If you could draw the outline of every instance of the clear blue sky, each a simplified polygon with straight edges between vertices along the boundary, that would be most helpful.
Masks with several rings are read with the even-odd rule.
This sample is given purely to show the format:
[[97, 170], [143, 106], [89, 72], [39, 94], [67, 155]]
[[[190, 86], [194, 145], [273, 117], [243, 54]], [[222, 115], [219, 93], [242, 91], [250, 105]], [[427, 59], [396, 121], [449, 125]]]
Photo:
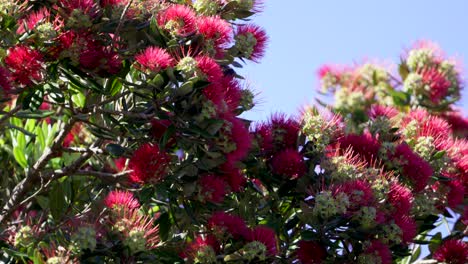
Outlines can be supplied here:
[[[417, 39], [428, 39], [439, 43], [448, 55], [455, 55], [465, 61], [464, 75], [468, 77], [468, 1], [464, 0], [439, 1], [435, 0], [399, 0], [385, 1], [365, 0], [347, 1], [329, 0], [325, 1], [313, 0], [265, 0], [264, 12], [254, 17], [253, 22], [265, 28], [270, 37], [269, 47], [263, 60], [258, 64], [250, 62], [241, 72], [252, 84], [253, 88], [261, 94], [257, 97], [261, 103], [244, 117], [253, 120], [264, 120], [273, 112], [279, 111], [289, 114], [296, 114], [298, 108], [307, 103], [312, 103], [315, 96], [318, 83], [316, 71], [321, 64], [328, 63], [349, 64], [373, 58], [397, 62], [404, 48], [409, 46]], [[468, 86], [462, 100], [457, 104], [465, 109], [465, 115], [468, 111]]]

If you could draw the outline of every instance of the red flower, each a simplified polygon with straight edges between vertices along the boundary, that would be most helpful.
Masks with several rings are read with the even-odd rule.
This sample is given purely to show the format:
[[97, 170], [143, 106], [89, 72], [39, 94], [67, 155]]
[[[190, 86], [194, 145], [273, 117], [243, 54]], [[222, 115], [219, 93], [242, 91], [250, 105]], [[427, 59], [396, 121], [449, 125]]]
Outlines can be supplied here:
[[8, 49], [8, 55], [5, 57], [4, 62], [11, 72], [11, 79], [12, 81], [24, 86], [29, 86], [34, 84], [34, 82], [41, 82], [44, 76], [43, 67], [43, 56], [39, 51], [31, 49], [31, 48], [23, 45], [19, 45]]
[[128, 4], [128, 0], [101, 0], [100, 3], [102, 7], [110, 6], [115, 7], [115, 6], [124, 5]]
[[135, 60], [139, 63], [141, 70], [154, 72], [156, 73], [169, 67], [173, 66], [174, 62], [173, 58], [168, 54], [166, 50], [158, 47], [148, 47], [142, 52], [135, 56]]
[[81, 10], [82, 13], [89, 16], [91, 18], [95, 18], [99, 13], [99, 8], [97, 4], [96, 4], [94, 0], [60, 0], [60, 3], [65, 10], [67, 10], [67, 13], [71, 15], [74, 10]]
[[412, 207], [414, 198], [412, 194], [411, 190], [400, 184], [395, 182], [391, 184], [390, 189], [387, 195], [387, 201], [391, 204], [393, 208], [393, 212], [398, 215], [408, 215]]
[[421, 77], [422, 75], [422, 80], [425, 85], [429, 86], [430, 89], [429, 94], [430, 98], [433, 103], [439, 103], [443, 98], [447, 96], [448, 91], [451, 86], [451, 82], [444, 75], [444, 74], [435, 68], [425, 68], [420, 71]]
[[[151, 127], [150, 132], [151, 135], [155, 140], [160, 141], [163, 137], [164, 135], [167, 131], [168, 127], [172, 124], [170, 120], [156, 119], [152, 119], [150, 123], [151, 123]], [[168, 139], [167, 144], [167, 146], [171, 146], [175, 144], [175, 138], [176, 137], [172, 136]]]
[[234, 239], [238, 239], [247, 236], [249, 231], [244, 220], [237, 216], [229, 214], [220, 211], [212, 214], [208, 221], [207, 225], [210, 229], [214, 230], [215, 233], [219, 233], [220, 230], [222, 235], [227, 231]]
[[448, 140], [451, 133], [450, 125], [442, 118], [430, 115], [427, 111], [423, 110], [414, 110], [409, 113], [403, 119], [401, 123], [401, 127], [404, 128], [411, 124], [415, 126], [416, 130], [416, 137], [431, 137], [434, 139], [434, 143], [436, 147], [440, 147], [444, 141]]
[[251, 139], [250, 134], [244, 122], [239, 119], [235, 117], [227, 116], [225, 126], [223, 132], [235, 145], [235, 149], [226, 153], [227, 161], [233, 164], [236, 162], [240, 161], [246, 157], [251, 146]]
[[204, 76], [198, 76], [212, 83], [220, 81], [223, 76], [223, 73], [221, 68], [212, 58], [205, 56], [199, 56], [194, 59], [197, 61], [197, 66], [198, 68]]
[[267, 250], [267, 254], [271, 256], [275, 256], [278, 252], [276, 235], [274, 230], [266, 226], [258, 226], [251, 230], [249, 236], [248, 234], [247, 240], [252, 241], [257, 241], [261, 243], [265, 246]]
[[117, 190], [115, 191], [111, 191], [107, 196], [104, 201], [104, 204], [109, 208], [119, 208], [119, 207], [131, 210], [133, 209], [137, 209], [141, 206], [140, 205], [137, 199], [135, 199], [135, 198], [131, 192], [125, 191], [121, 191]]
[[443, 114], [442, 118], [444, 118], [450, 126], [453, 132], [458, 136], [462, 138], [464, 138], [468, 137], [468, 118], [463, 116], [461, 112], [456, 110], [454, 111], [448, 112]]
[[[50, 13], [46, 8], [42, 8], [38, 10], [29, 14], [26, 18], [18, 20], [18, 24], [19, 26], [16, 32], [16, 33], [20, 35], [26, 32], [26, 30], [31, 30], [35, 28], [38, 23], [43, 22], [49, 18], [50, 14]], [[25, 24], [27, 28], [25, 29]]]
[[325, 249], [318, 243], [313, 241], [307, 241], [301, 240], [298, 244], [298, 248], [296, 252], [298, 259], [299, 260], [301, 264], [319, 264], [323, 262], [323, 261], [326, 257], [327, 253]]
[[271, 162], [272, 171], [276, 174], [286, 176], [291, 179], [301, 177], [305, 174], [306, 170], [306, 166], [304, 162], [304, 157], [297, 151], [293, 149], [287, 149], [282, 151], [275, 154], [272, 159]]
[[453, 179], [450, 181], [444, 183], [450, 188], [450, 190], [447, 196], [448, 205], [452, 208], [456, 208], [458, 205], [462, 204], [464, 199], [465, 193], [465, 187], [461, 181], [456, 179]]
[[367, 181], [363, 180], [351, 180], [353, 181], [348, 181], [342, 184], [335, 187], [333, 192], [335, 195], [339, 193], [344, 193], [349, 197], [350, 206], [354, 209], [358, 209], [363, 206], [369, 206], [373, 204], [375, 200], [374, 194], [372, 189], [370, 185]]
[[133, 154], [129, 161], [128, 168], [132, 171], [129, 176], [129, 181], [136, 183], [149, 183], [147, 182], [156, 183], [162, 181], [166, 173], [170, 159], [170, 157], [164, 152], [159, 149], [158, 145], [154, 145], [147, 143], [140, 146]]
[[220, 176], [212, 175], [205, 175], [200, 178], [198, 183], [200, 187], [200, 194], [203, 201], [208, 201], [214, 203], [222, 203], [227, 192], [227, 183]]
[[235, 33], [236, 45], [241, 52], [244, 57], [253, 61], [257, 62], [263, 57], [265, 52], [268, 39], [266, 32], [261, 28], [255, 25], [249, 24], [247, 25], [242, 25], [238, 26]]
[[186, 36], [191, 34], [195, 32], [196, 28], [196, 15], [194, 11], [189, 7], [184, 5], [175, 4], [170, 6], [165, 10], [159, 13], [157, 21], [160, 27], [167, 30], [172, 33], [182, 36]]
[[0, 68], [0, 90], [7, 94], [11, 91], [10, 75], [8, 71], [5, 68], [1, 67]]
[[369, 117], [369, 118], [373, 120], [378, 118], [379, 117], [385, 117], [389, 119], [390, 119], [398, 115], [398, 110], [392, 107], [388, 106], [376, 105], [372, 105], [371, 108], [368, 113]]
[[234, 113], [236, 110], [240, 105], [242, 99], [243, 93], [243, 91], [237, 79], [230, 77], [226, 77], [228, 78], [223, 78], [221, 84], [224, 88], [226, 92], [224, 97], [224, 101], [226, 105], [227, 109], [227, 113], [228, 112]]
[[241, 191], [243, 187], [244, 187], [246, 183], [246, 179], [245, 177], [240, 170], [240, 169], [236, 168], [236, 166], [230, 162], [227, 162], [220, 166], [220, 170], [222, 171], [222, 177], [229, 185], [232, 191], [237, 192]]
[[338, 81], [340, 80], [342, 73], [343, 75], [344, 70], [343, 68], [337, 65], [324, 64], [326, 65], [322, 65], [317, 71], [317, 74], [320, 80], [328, 76], [332, 76], [333, 77]]
[[[141, 233], [143, 237], [144, 241], [144, 245], [145, 249], [152, 249], [156, 248], [159, 242], [159, 227], [154, 225], [155, 219], [156, 221], [159, 214], [153, 216], [149, 216], [141, 214], [139, 210], [134, 210], [125, 208], [120, 215], [119, 213], [116, 217], [111, 219], [111, 224], [119, 230], [123, 244], [131, 248], [136, 245], [136, 251], [142, 250], [139, 244], [143, 241], [134, 241], [135, 237], [131, 237], [136, 233]], [[139, 238], [137, 235], [137, 239]]]
[[230, 24], [224, 20], [217, 16], [213, 16], [207, 17], [208, 16], [203, 16], [199, 18], [198, 17], [197, 22], [198, 32], [204, 37], [205, 41], [213, 41], [215, 48], [224, 48], [231, 41], [232, 29]]
[[468, 243], [461, 240], [450, 239], [445, 241], [436, 251], [433, 255], [434, 259], [438, 260], [438, 261], [450, 264], [464, 264], [468, 263]]
[[272, 135], [272, 139], [276, 148], [281, 149], [287, 148], [291, 148], [295, 149], [297, 146], [297, 142], [298, 136], [300, 129], [300, 125], [296, 120], [292, 118], [288, 118], [283, 114], [275, 114], [271, 116], [269, 121], [263, 129], [267, 129], [271, 130]]
[[242, 91], [239, 83], [236, 79], [231, 76], [223, 76], [218, 83], [213, 83], [203, 89], [203, 93], [206, 98], [214, 103], [220, 113], [233, 113], [238, 107], [240, 103], [242, 96]]
[[400, 228], [402, 232], [401, 239], [404, 244], [407, 244], [412, 242], [417, 233], [417, 225], [414, 219], [408, 216], [397, 216], [395, 217], [394, 218], [395, 224]]
[[118, 171], [122, 171], [124, 170], [126, 166], [127, 158], [123, 157], [121, 157], [114, 160], [115, 167]]
[[388, 245], [382, 243], [382, 242], [378, 240], [374, 240], [370, 243], [372, 244], [366, 248], [364, 252], [367, 254], [371, 254], [380, 258], [381, 262], [378, 263], [385, 264], [391, 264], [392, 262], [392, 254], [388, 246]]
[[119, 72], [121, 68], [122, 64], [119, 55], [115, 52], [101, 45], [95, 41], [92, 40], [86, 44], [88, 44], [85, 49], [82, 50], [79, 56], [79, 61], [81, 66], [86, 69], [91, 70], [96, 70], [98, 74], [104, 76], [108, 74], [115, 74]]
[[212, 249], [215, 254], [220, 251], [220, 247], [219, 243], [214, 236], [209, 235], [205, 236], [201, 236], [199, 235], [188, 245], [185, 251], [181, 253], [182, 257], [187, 257], [193, 260], [198, 256], [200, 255], [209, 254], [208, 252]]
[[369, 133], [365, 132], [367, 133], [361, 134], [363, 135], [350, 134], [343, 137], [339, 139], [340, 147], [343, 152], [349, 148], [352, 149], [354, 153], [359, 155], [363, 158], [370, 164], [376, 161], [381, 146], [380, 142], [376, 139]]
[[422, 191], [424, 189], [433, 173], [433, 170], [429, 163], [427, 162], [411, 149], [406, 143], [402, 143], [396, 147], [393, 157], [398, 160], [400, 165], [402, 168], [402, 175], [408, 178], [413, 184], [416, 192]]

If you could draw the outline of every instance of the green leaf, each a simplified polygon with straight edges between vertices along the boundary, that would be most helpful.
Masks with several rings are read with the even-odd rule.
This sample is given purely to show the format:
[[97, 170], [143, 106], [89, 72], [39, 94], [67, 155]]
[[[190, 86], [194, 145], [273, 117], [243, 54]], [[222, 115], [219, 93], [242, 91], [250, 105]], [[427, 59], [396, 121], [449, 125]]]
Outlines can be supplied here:
[[409, 69], [407, 65], [405, 64], [407, 63], [401, 62], [403, 63], [399, 64], [399, 69], [398, 67], [399, 73], [403, 81], [406, 79], [409, 73]]
[[174, 91], [174, 95], [178, 97], [181, 97], [186, 95], [193, 91], [193, 88], [194, 84], [192, 81], [188, 81], [188, 82], [183, 83], [180, 87], [175, 89]]
[[37, 110], [41, 104], [42, 104], [44, 95], [44, 91], [42, 86], [37, 86], [34, 88], [29, 89], [31, 90], [26, 91], [21, 95], [19, 100], [22, 102], [22, 106], [25, 110], [29, 109], [33, 111]]
[[442, 234], [443, 233], [439, 232], [435, 234], [430, 241], [429, 248], [430, 252], [434, 252], [442, 243]]
[[169, 233], [171, 225], [169, 214], [167, 212], [162, 214], [161, 214], [158, 220], [157, 221], [159, 225], [159, 235], [162, 241], [166, 241], [169, 237]]
[[404, 106], [408, 105], [410, 99], [408, 94], [402, 91], [397, 91], [393, 89], [389, 89], [388, 92], [389, 94], [392, 98], [395, 104], [399, 106]]
[[410, 262], [412, 263], [417, 260], [418, 260], [421, 254], [421, 246], [416, 246], [416, 250], [413, 250]]
[[112, 95], [110, 96], [114, 96], [120, 92], [123, 86], [123, 85], [119, 78], [115, 78], [110, 82], [110, 86], [108, 90], [106, 88], [106, 93]]
[[49, 194], [49, 206], [52, 216], [56, 221], [60, 220], [63, 215], [67, 210], [68, 206], [67, 205], [67, 200], [69, 201], [71, 190], [70, 181], [59, 182], [61, 181], [55, 181]]
[[112, 144], [108, 144], [105, 148], [107, 152], [108, 151], [112, 156], [119, 157], [123, 155], [125, 153], [126, 149], [121, 146], [120, 145], [111, 143]]
[[24, 151], [24, 148], [22, 148], [18, 146], [17, 146], [13, 148], [13, 154], [15, 159], [19, 165], [23, 168], [27, 168], [28, 166], [28, 165]]
[[53, 115], [54, 113], [55, 115], [55, 111], [43, 110], [37, 110], [33, 112], [30, 110], [22, 110], [24, 111], [20, 111], [15, 115], [20, 118], [35, 119], [40, 119], [48, 117]]
[[442, 150], [443, 151], [439, 151], [433, 155], [432, 160], [437, 160], [443, 158], [446, 153], [446, 151]]

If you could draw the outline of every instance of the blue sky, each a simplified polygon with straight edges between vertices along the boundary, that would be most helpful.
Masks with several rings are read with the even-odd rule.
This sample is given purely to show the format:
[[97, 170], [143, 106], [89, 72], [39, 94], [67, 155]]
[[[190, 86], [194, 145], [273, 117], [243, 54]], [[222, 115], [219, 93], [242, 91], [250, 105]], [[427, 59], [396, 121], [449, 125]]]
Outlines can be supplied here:
[[[311, 0], [265, 0], [264, 12], [254, 17], [253, 22], [265, 28], [270, 37], [269, 47], [265, 57], [259, 64], [249, 63], [240, 73], [248, 79], [254, 89], [261, 94], [257, 97], [261, 104], [243, 117], [253, 120], [264, 120], [273, 112], [279, 111], [289, 114], [296, 114], [301, 106], [313, 102], [318, 84], [316, 70], [324, 63], [350, 64], [374, 58], [397, 63], [404, 48], [410, 46], [415, 40], [428, 39], [439, 43], [448, 55], [453, 55], [465, 61], [464, 75], [467, 76], [468, 60], [468, 1], [460, 0], [437, 1], [433, 0], [407, 0], [377, 1], [365, 0], [347, 1], [329, 0], [325, 1]], [[468, 108], [468, 87], [464, 92], [464, 98], [457, 104], [464, 109], [466, 115]]]

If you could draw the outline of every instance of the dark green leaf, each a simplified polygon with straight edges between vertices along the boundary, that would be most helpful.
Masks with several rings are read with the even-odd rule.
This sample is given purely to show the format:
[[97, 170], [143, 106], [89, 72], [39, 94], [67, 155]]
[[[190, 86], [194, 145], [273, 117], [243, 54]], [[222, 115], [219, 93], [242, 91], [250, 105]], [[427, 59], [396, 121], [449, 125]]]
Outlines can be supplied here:
[[123, 155], [124, 154], [126, 150], [121, 146], [117, 144], [110, 143], [105, 147], [106, 151], [108, 151], [111, 155], [115, 157], [119, 157]]
[[171, 225], [169, 214], [167, 212], [162, 214], [161, 214], [157, 221], [157, 222], [159, 226], [159, 235], [162, 241], [166, 241], [169, 237], [169, 233]]
[[49, 205], [52, 216], [55, 220], [60, 220], [63, 215], [68, 209], [68, 202], [70, 201], [71, 193], [71, 188], [69, 180], [62, 181], [64, 182], [56, 181], [54, 182], [51, 190], [49, 193]]

